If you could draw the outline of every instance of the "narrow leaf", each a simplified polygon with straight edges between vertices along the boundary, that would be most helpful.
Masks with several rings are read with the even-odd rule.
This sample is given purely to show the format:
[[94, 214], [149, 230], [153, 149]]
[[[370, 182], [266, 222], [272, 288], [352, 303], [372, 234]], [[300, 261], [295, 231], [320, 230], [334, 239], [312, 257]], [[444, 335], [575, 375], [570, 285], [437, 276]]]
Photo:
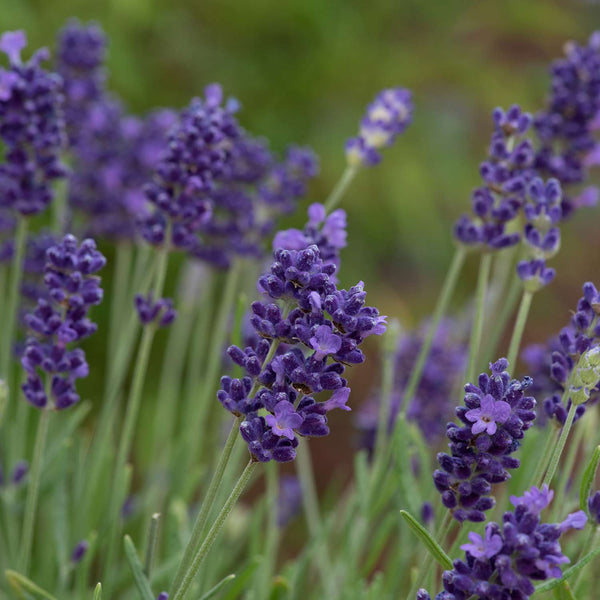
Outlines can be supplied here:
[[45, 600], [56, 600], [56, 598], [23, 575], [13, 570], [6, 570], [5, 574], [11, 586], [17, 595], [21, 597], [24, 590], [32, 594], [37, 598], [41, 598]]
[[231, 581], [236, 578], [236, 574], [230, 574], [224, 578], [212, 588], [207, 592], [201, 596], [199, 600], [208, 600], [213, 597], [226, 585]]
[[160, 517], [160, 513], [154, 513], [151, 518], [148, 537], [144, 567], [144, 572], [146, 577], [150, 578], [155, 556], [157, 542]]
[[560, 585], [556, 586], [553, 590], [553, 594], [556, 600], [576, 600], [574, 595], [567, 581], [563, 581]]
[[597, 446], [593, 452], [590, 460], [583, 474], [580, 489], [579, 500], [580, 508], [589, 515], [588, 501], [595, 478], [600, 460], [600, 446]]
[[562, 583], [582, 569], [584, 567], [600, 553], [600, 547], [596, 548], [585, 556], [574, 565], [568, 569], [564, 571], [562, 577], [558, 579], [553, 579], [536, 586], [535, 593], [542, 593], [551, 590]]
[[237, 577], [234, 584], [229, 589], [224, 597], [224, 600], [232, 600], [238, 597], [241, 593], [245, 591], [249, 582], [257, 568], [261, 563], [262, 558], [257, 556], [251, 560], [247, 566], [243, 569]]
[[96, 587], [94, 593], [94, 600], [102, 600], [102, 587], [100, 582], [99, 582]]
[[426, 529], [407, 511], [401, 509], [400, 513], [403, 518], [423, 543], [429, 552], [442, 567], [447, 570], [452, 570], [452, 562], [451, 560], [438, 543]]
[[144, 573], [142, 564], [139, 558], [134, 544], [130, 536], [126, 535], [124, 537], [124, 546], [126, 557], [132, 572], [136, 586], [143, 600], [155, 600], [148, 580]]

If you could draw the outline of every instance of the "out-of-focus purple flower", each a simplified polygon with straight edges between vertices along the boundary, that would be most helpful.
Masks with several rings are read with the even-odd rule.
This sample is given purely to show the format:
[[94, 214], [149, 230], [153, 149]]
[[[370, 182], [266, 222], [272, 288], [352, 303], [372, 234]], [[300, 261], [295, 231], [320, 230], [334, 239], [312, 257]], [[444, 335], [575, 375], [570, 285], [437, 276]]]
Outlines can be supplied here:
[[168, 326], [175, 320], [177, 313], [173, 306], [173, 301], [169, 298], [164, 298], [154, 301], [151, 294], [145, 297], [139, 294], [135, 296], [135, 305], [141, 324], [146, 325], [156, 322], [159, 326], [164, 327]]
[[77, 544], [73, 549], [71, 555], [71, 563], [75, 564], [79, 563], [84, 557], [86, 553], [89, 548], [89, 542], [84, 539], [77, 543]]
[[302, 504], [302, 487], [300, 481], [297, 477], [289, 475], [282, 475], [279, 481], [279, 493], [277, 503], [277, 524], [282, 529], [300, 512]]
[[[451, 320], [443, 320], [437, 330], [419, 384], [407, 411], [407, 418], [418, 425], [425, 438], [432, 443], [437, 441], [445, 434], [445, 423], [454, 415], [454, 405], [451, 398], [466, 364], [466, 354], [465, 335], [459, 323]], [[404, 390], [409, 380], [425, 336], [427, 331], [427, 323], [415, 331], [404, 336], [399, 340], [394, 366], [394, 385], [391, 399], [390, 414], [387, 430], [392, 431], [402, 403]], [[378, 422], [379, 404], [378, 400], [372, 400], [360, 406], [355, 424], [361, 433], [360, 445], [373, 451]], [[381, 392], [376, 391], [378, 399]]]
[[21, 31], [4, 33], [0, 40], [0, 48], [9, 58], [9, 71], [0, 68], [0, 139], [3, 144], [4, 160], [0, 166], [0, 208], [7, 208], [24, 216], [37, 214], [44, 210], [54, 198], [51, 181], [64, 177], [67, 171], [59, 159], [66, 141], [61, 88], [62, 82], [60, 77], [41, 68], [40, 63], [49, 57], [45, 49], [36, 52], [28, 62], [22, 62], [20, 54], [26, 43], [25, 34]]
[[23, 482], [27, 475], [29, 470], [29, 464], [26, 460], [22, 460], [17, 462], [12, 471], [10, 480], [13, 485], [18, 485]]
[[346, 144], [346, 156], [349, 165], [354, 167], [361, 166], [372, 166], [380, 162], [381, 158], [380, 150], [384, 147], [392, 145], [398, 135], [402, 133], [411, 122], [413, 117], [413, 110], [412, 93], [404, 88], [397, 87], [386, 89], [380, 92], [369, 106], [360, 126], [359, 135], [348, 140]]
[[164, 592], [161, 592], [157, 598], [157, 600], [168, 600], [169, 596], [169, 594], [168, 593], [163, 591]]
[[[47, 262], [44, 271], [44, 282], [47, 289], [48, 298], [40, 298], [34, 311], [24, 318], [33, 336], [28, 339], [21, 360], [22, 365], [27, 374], [27, 379], [22, 388], [28, 401], [38, 408], [46, 408], [50, 399], [54, 409], [64, 409], [80, 401], [75, 389], [75, 379], [88, 376], [89, 368], [81, 348], [68, 349], [71, 344], [87, 337], [96, 331], [96, 326], [87, 316], [90, 307], [100, 303], [103, 295], [99, 278], [95, 274], [105, 266], [107, 260], [96, 248], [92, 239], [84, 240], [79, 246], [75, 236], [67, 235], [60, 243], [49, 248], [46, 253]], [[49, 383], [46, 390], [40, 373], [44, 373]]]
[[505, 358], [490, 364], [491, 376], [483, 373], [479, 376], [478, 385], [470, 383], [465, 385], [465, 406], [457, 406], [456, 413], [462, 424], [448, 423], [446, 434], [450, 441], [449, 446], [451, 454], [439, 453], [437, 457], [441, 469], [435, 471], [433, 477], [436, 488], [441, 493], [444, 506], [449, 509], [456, 520], [485, 521], [484, 512], [492, 508], [495, 502], [491, 494], [493, 484], [505, 481], [510, 477], [508, 470], [520, 466], [519, 460], [511, 456], [518, 448], [526, 430], [532, 425], [535, 418], [535, 399], [524, 394], [532, 380], [526, 376], [523, 381], [511, 380], [507, 371], [508, 363]]
[[596, 524], [600, 524], [600, 491], [596, 491], [595, 493], [591, 495], [588, 499], [588, 508], [590, 516]]
[[[444, 589], [436, 598], [443, 600], [465, 600], [472, 597], [481, 598], [519, 598], [524, 600], [534, 594], [534, 581], [562, 577], [560, 565], [571, 562], [563, 553], [559, 541], [560, 536], [569, 529], [582, 529], [587, 521], [583, 511], [571, 514], [560, 524], [541, 523], [540, 514], [552, 497], [546, 486], [542, 491], [535, 488], [520, 498], [513, 497], [514, 511], [504, 513], [502, 524], [491, 522], [486, 525], [485, 539], [473, 532], [469, 533], [471, 543], [460, 546], [466, 553], [465, 560], [454, 560], [452, 571], [445, 571], [442, 577]], [[421, 589], [417, 595], [418, 600], [432, 600], [426, 590]]]

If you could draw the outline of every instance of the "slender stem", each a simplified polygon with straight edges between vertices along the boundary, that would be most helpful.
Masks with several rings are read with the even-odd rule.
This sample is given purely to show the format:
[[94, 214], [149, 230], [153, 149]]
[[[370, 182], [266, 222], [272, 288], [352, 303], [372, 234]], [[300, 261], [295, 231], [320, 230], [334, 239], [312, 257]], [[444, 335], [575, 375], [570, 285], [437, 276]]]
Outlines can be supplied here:
[[358, 167], [354, 166], [347, 166], [341, 177], [326, 200], [324, 204], [327, 213], [329, 213], [337, 207], [346, 191], [350, 185], [358, 171]]
[[[317, 538], [322, 534], [323, 526], [316, 489], [314, 473], [308, 444], [304, 444], [297, 453], [296, 464], [301, 485], [303, 506], [307, 524], [311, 538]], [[332, 600], [338, 596], [337, 590], [333, 576], [333, 567], [326, 539], [322, 538], [321, 542], [317, 547], [318, 552], [317, 563], [322, 582], [327, 592], [327, 598]]]
[[[5, 309], [5, 315], [4, 330], [2, 334], [2, 338], [0, 370], [0, 376], [5, 379], [10, 389], [12, 382], [9, 375], [16, 325], [16, 317], [18, 300], [23, 271], [23, 264], [29, 220], [23, 217], [19, 217], [15, 237], [13, 257], [11, 267], [7, 303]], [[16, 397], [12, 392], [11, 397]]]
[[524, 329], [528, 316], [533, 296], [533, 293], [529, 291], [524, 291], [522, 297], [514, 327], [508, 351], [508, 361], [513, 373], [516, 371], [516, 363]]
[[484, 318], [485, 308], [486, 291], [489, 277], [492, 255], [489, 253], [484, 253], [481, 257], [477, 284], [475, 314], [472, 329], [469, 350], [469, 361], [465, 381], [470, 382], [474, 380], [476, 373], [477, 361], [479, 357]]
[[113, 275], [111, 295], [110, 323], [109, 324], [107, 361], [110, 362], [114, 357], [116, 348], [119, 341], [122, 328], [124, 313], [123, 306], [126, 306], [129, 293], [129, 282], [131, 265], [133, 254], [133, 246], [128, 243], [120, 243], [116, 245], [115, 254], [115, 265]]
[[[419, 569], [419, 574], [409, 592], [406, 600], [414, 600], [415, 597], [418, 590], [428, 578], [431, 570], [434, 564], [434, 559], [430, 552], [426, 552], [425, 558]], [[446, 538], [452, 527], [453, 523], [452, 515], [449, 510], [445, 510], [443, 518], [439, 526], [434, 539], [443, 547]]]
[[[593, 548], [597, 546], [599, 534], [600, 534], [600, 527], [595, 523], [591, 524], [589, 533], [585, 543], [580, 552], [577, 562], [589, 553]], [[577, 597], [583, 582], [583, 576], [584, 570], [581, 570], [576, 576], [572, 589], [576, 597]]]
[[270, 594], [270, 584], [276, 564], [277, 550], [279, 543], [278, 508], [279, 486], [279, 475], [278, 470], [279, 466], [277, 462], [273, 461], [265, 466], [267, 507], [266, 516], [266, 532], [264, 550], [264, 558], [258, 575], [257, 598], [269, 598]]
[[[116, 548], [119, 525], [119, 504], [122, 499], [120, 491], [127, 459], [132, 446], [135, 427], [139, 412], [143, 388], [153, 341], [157, 325], [152, 323], [145, 327], [138, 352], [122, 430], [118, 447], [109, 504], [109, 519], [110, 523], [106, 566], [110, 570], [112, 556]], [[155, 281], [153, 288], [153, 300], [157, 300], [162, 297], [168, 262], [168, 246], [164, 245], [161, 249], [157, 257], [158, 262]]]
[[160, 519], [160, 513], [154, 513], [151, 518], [146, 549], [144, 565], [144, 572], [146, 577], [150, 578], [154, 562], [158, 537], [158, 531]]
[[43, 460], [49, 426], [50, 414], [50, 409], [42, 409], [39, 421], [38, 426], [29, 478], [28, 490], [26, 499], [19, 564], [20, 572], [25, 575], [28, 573], [33, 541], [35, 518], [36, 514]]
[[179, 586], [174, 592], [173, 596], [173, 600], [182, 600], [188, 591], [204, 559], [208, 553], [231, 511], [247, 485], [256, 467], [257, 463], [250, 459], [228, 498], [200, 547], [196, 553]]
[[213, 504], [235, 444], [239, 437], [239, 427], [242, 421], [242, 417], [236, 417], [234, 421], [210, 483], [203, 500], [201, 508], [196, 518], [191, 535], [178, 568], [171, 587], [173, 589], [178, 589], [186, 573], [189, 569], [200, 546], [208, 517], [212, 508]]
[[555, 427], [552, 420], [549, 425], [552, 429], [552, 432], [547, 435], [545, 444], [541, 454], [540, 453], [541, 458], [538, 462], [534, 476], [532, 479], [535, 485], [541, 485], [547, 466], [548, 462], [547, 458], [555, 447], [559, 437], [561, 429], [559, 427]]
[[574, 402], [572, 402], [564, 425], [561, 432], [560, 438], [551, 455], [548, 469], [545, 476], [543, 483], [550, 485], [554, 476], [557, 467], [572, 426], [577, 406]]
[[222, 353], [227, 337], [229, 319], [236, 295], [238, 284], [242, 269], [242, 263], [238, 260], [233, 264], [228, 272], [218, 314], [209, 344], [208, 364], [205, 373], [203, 385], [196, 403], [195, 412], [187, 418], [187, 430], [182, 438], [187, 445], [186, 454], [188, 460], [199, 455], [199, 446], [204, 436], [203, 428], [207, 421], [205, 415], [216, 390], [216, 384], [222, 359]]
[[427, 359], [429, 355], [436, 331], [442, 318], [446, 313], [451, 298], [455, 288], [466, 257], [466, 249], [461, 246], [456, 249], [435, 307], [428, 328], [427, 333], [424, 339], [403, 395], [401, 414], [406, 415], [411, 402], [420, 382]]
[[512, 315], [518, 300], [520, 291], [522, 290], [522, 282], [516, 273], [515, 273], [511, 281], [508, 291], [505, 296], [498, 316], [494, 318], [491, 331], [487, 337], [487, 343], [482, 354], [485, 357], [492, 357], [496, 355], [500, 340], [505, 330], [510, 317]]

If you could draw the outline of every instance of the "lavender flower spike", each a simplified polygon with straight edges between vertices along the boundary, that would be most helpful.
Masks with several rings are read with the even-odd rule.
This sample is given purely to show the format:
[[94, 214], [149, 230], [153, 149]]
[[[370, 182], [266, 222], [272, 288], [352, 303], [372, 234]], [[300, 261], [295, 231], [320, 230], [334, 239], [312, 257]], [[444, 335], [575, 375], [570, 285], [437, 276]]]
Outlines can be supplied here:
[[403, 132], [412, 120], [413, 112], [412, 92], [404, 88], [397, 87], [384, 90], [378, 94], [369, 106], [361, 123], [359, 135], [348, 140], [346, 144], [346, 155], [348, 164], [352, 167], [365, 166], [372, 166], [380, 162], [381, 158], [379, 151], [383, 147], [392, 145], [396, 137]]
[[446, 434], [450, 441], [449, 446], [451, 454], [439, 453], [437, 458], [441, 469], [436, 470], [433, 475], [435, 486], [442, 495], [442, 502], [452, 513], [453, 517], [459, 521], [485, 521], [484, 512], [492, 508], [496, 502], [491, 495], [492, 485], [505, 481], [510, 477], [508, 470], [519, 467], [519, 460], [511, 456], [518, 448], [526, 430], [531, 426], [535, 417], [535, 398], [526, 396], [524, 392], [531, 384], [531, 378], [527, 377], [520, 381], [512, 380], [507, 370], [508, 363], [505, 358], [490, 364], [491, 376], [484, 373], [479, 376], [478, 385], [470, 384], [465, 385], [464, 406], [456, 407], [456, 414], [462, 424], [448, 423]]

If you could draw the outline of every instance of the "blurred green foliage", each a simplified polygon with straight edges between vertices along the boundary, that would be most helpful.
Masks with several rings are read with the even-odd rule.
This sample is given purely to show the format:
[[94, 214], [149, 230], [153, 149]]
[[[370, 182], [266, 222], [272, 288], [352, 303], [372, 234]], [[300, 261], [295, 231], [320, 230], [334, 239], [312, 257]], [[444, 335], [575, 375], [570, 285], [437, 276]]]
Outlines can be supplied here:
[[[584, 40], [600, 20], [600, 6], [585, 0], [507, 0], [500, 2], [457, 0], [373, 0], [369, 3], [344, 0], [254, 0], [250, 2], [231, 0], [100, 0], [92, 3], [73, 0], [1, 0], [0, 28], [26, 30], [32, 47], [54, 44], [54, 35], [70, 16], [99, 21], [110, 38], [109, 85], [133, 111], [141, 112], [156, 106], [182, 106], [209, 82], [218, 81], [243, 103], [242, 122], [249, 130], [269, 138], [278, 151], [291, 142], [312, 145], [322, 158], [322, 175], [311, 189], [311, 199], [324, 199], [344, 167], [343, 143], [355, 130], [367, 102], [384, 86], [402, 85], [415, 90], [415, 122], [379, 167], [363, 172], [344, 203], [350, 215], [349, 240], [342, 277], [348, 283], [362, 276], [388, 312], [413, 320], [428, 312], [451, 253], [451, 223], [468, 205], [470, 191], [477, 179], [477, 166], [484, 153], [490, 129], [489, 113], [494, 106], [517, 102], [532, 112], [541, 107], [548, 85], [547, 67], [568, 39]], [[588, 218], [578, 219], [566, 234], [563, 254], [555, 261], [559, 274], [555, 287], [569, 288], [594, 273], [566, 271], [564, 267], [592, 243], [599, 246]], [[304, 215], [297, 214], [294, 222], [301, 223]]]

